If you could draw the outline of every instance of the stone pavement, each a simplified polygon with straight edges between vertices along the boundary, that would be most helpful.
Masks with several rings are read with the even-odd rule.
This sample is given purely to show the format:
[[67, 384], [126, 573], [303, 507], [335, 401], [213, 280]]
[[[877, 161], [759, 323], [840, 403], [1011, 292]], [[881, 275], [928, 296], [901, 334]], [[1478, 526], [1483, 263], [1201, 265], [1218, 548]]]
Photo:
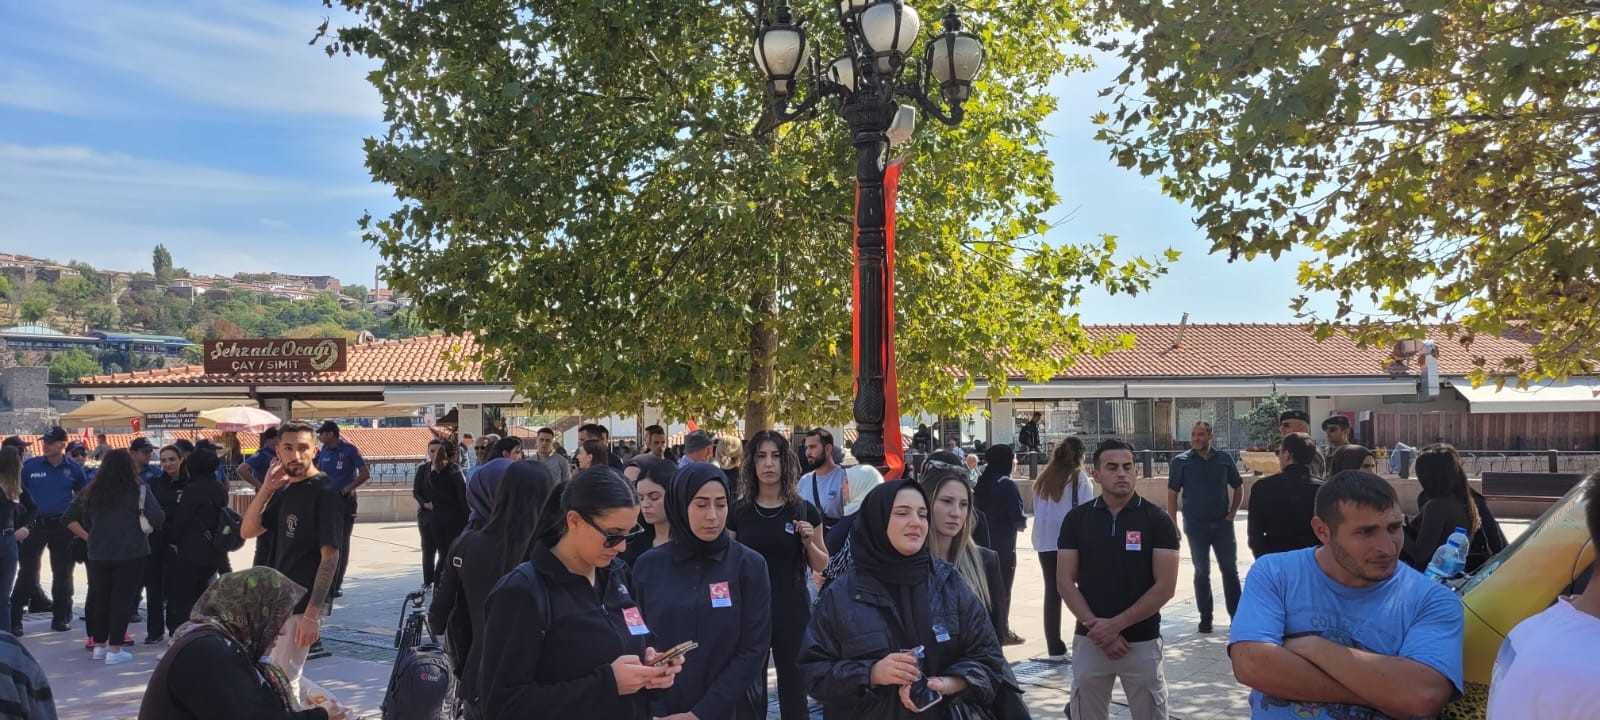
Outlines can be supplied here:
[[[358, 712], [376, 718], [394, 655], [392, 644], [404, 596], [420, 585], [419, 544], [413, 523], [363, 523], [357, 526], [345, 590], [324, 630], [324, 643], [332, 656], [308, 662], [305, 675], [319, 682]], [[1222, 604], [1220, 577], [1213, 561], [1213, 593], [1217, 602], [1215, 634], [1197, 634], [1198, 613], [1193, 602], [1192, 565], [1184, 548], [1176, 596], [1163, 613], [1166, 670], [1172, 720], [1201, 720], [1248, 717], [1247, 690], [1235, 683], [1226, 653], [1227, 617]], [[48, 615], [31, 615], [26, 619], [24, 644], [34, 653], [50, 677], [62, 718], [103, 720], [134, 718], [155, 660], [156, 647], [134, 646], [135, 661], [112, 668], [92, 661], [83, 647], [82, 623], [75, 620], [72, 632], [50, 633]], [[1035, 718], [1061, 718], [1071, 685], [1070, 666], [1039, 662], [1046, 654], [1042, 625], [1043, 577], [1027, 531], [1019, 537], [1019, 558], [1011, 617], [1013, 630], [1028, 642], [1007, 649]], [[1242, 514], [1235, 527], [1240, 540], [1239, 572], [1243, 578], [1251, 562], [1243, 541], [1245, 522]], [[236, 568], [248, 565], [253, 548], [249, 544], [231, 557]], [[81, 565], [77, 574], [75, 599], [81, 612], [86, 583]], [[1500, 521], [1513, 539], [1527, 527], [1526, 521]], [[1120, 688], [1113, 704], [1113, 717], [1129, 716]], [[1071, 642], [1070, 613], [1064, 612], [1064, 636]], [[130, 629], [137, 643], [143, 639], [143, 623]]]

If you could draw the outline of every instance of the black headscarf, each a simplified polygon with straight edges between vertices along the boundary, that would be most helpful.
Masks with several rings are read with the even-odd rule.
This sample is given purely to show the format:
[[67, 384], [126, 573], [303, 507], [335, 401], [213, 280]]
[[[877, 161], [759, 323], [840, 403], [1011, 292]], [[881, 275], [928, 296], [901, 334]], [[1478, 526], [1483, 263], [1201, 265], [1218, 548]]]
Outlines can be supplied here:
[[670, 543], [696, 556], [706, 556], [720, 551], [727, 547], [730, 541], [726, 529], [715, 539], [709, 542], [701, 540], [694, 532], [688, 516], [688, 508], [696, 494], [706, 483], [719, 482], [732, 501], [732, 491], [728, 479], [720, 468], [710, 463], [694, 462], [677, 470], [668, 489], [665, 509], [671, 529]]
[[986, 465], [978, 480], [979, 485], [998, 477], [1009, 477], [1014, 470], [1015, 460], [1015, 453], [1011, 446], [1004, 444], [998, 444], [990, 447], [986, 450], [984, 456]]
[[885, 584], [895, 602], [896, 615], [901, 624], [898, 640], [907, 648], [919, 644], [931, 647], [932, 628], [929, 583], [933, 560], [925, 539], [923, 546], [914, 554], [907, 556], [894, 547], [888, 536], [888, 526], [897, 494], [902, 490], [911, 489], [922, 496], [922, 488], [915, 480], [904, 479], [879, 485], [869, 492], [862, 504], [851, 529], [850, 546], [856, 571]]

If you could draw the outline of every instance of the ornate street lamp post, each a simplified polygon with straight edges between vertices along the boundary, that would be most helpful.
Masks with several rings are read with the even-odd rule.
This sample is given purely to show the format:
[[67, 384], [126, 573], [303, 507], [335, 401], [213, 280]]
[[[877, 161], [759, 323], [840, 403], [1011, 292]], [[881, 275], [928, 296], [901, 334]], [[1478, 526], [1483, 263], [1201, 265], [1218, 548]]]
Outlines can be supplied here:
[[[963, 103], [972, 95], [972, 82], [985, 58], [980, 38], [963, 30], [953, 6], [943, 18], [943, 31], [928, 42], [921, 58], [912, 55], [921, 23], [918, 12], [901, 0], [837, 0], [837, 16], [843, 30], [845, 53], [823, 66], [811, 53], [803, 23], [795, 21], [787, 4], [779, 4], [772, 22], [763, 24], [754, 41], [756, 62], [766, 76], [775, 115], [781, 123], [804, 117], [823, 97], [836, 96], [857, 153], [858, 200], [856, 214], [860, 327], [860, 354], [853, 411], [858, 435], [852, 452], [863, 463], [884, 467], [884, 423], [899, 420], [885, 417], [884, 339], [888, 288], [885, 281], [885, 199], [883, 182], [891, 127], [908, 135], [915, 109], [897, 104], [896, 97], [906, 98], [947, 125], [958, 125], [964, 116]], [[809, 68], [806, 97], [790, 107], [801, 73]], [[928, 95], [929, 84], [936, 83], [948, 111]]]

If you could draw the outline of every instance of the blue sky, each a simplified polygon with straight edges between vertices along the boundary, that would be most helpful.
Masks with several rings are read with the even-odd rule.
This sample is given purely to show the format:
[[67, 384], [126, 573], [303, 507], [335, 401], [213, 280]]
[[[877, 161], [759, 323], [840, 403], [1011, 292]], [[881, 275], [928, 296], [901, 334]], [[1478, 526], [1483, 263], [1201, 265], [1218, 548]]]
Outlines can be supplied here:
[[[381, 103], [363, 77], [372, 65], [358, 58], [329, 58], [307, 42], [327, 11], [318, 2], [143, 0], [139, 2], [6, 3], [0, 6], [0, 231], [0, 250], [123, 269], [147, 269], [154, 244], [165, 243], [179, 265], [197, 272], [273, 271], [336, 275], [347, 282], [370, 284], [379, 253], [359, 240], [355, 222], [362, 212], [385, 213], [396, 204], [388, 188], [371, 183], [362, 163], [361, 139], [381, 132]], [[1116, 69], [1104, 66], [1093, 73], [1056, 79], [1051, 89], [1062, 98], [1048, 145], [1062, 202], [1051, 218], [1072, 217], [1047, 235], [1048, 242], [1082, 242], [1106, 233], [1118, 236], [1122, 252], [1154, 255], [1171, 246], [1185, 255], [1149, 294], [1129, 298], [1090, 292], [1081, 310], [1089, 322], [1176, 322], [1184, 311], [1196, 322], [1292, 321], [1288, 301], [1299, 292], [1292, 260], [1233, 263], [1205, 252], [1208, 244], [1190, 221], [1189, 210], [1162, 196], [1155, 181], [1116, 167], [1093, 137], [1089, 116], [1105, 105], [1096, 93]], [[938, 132], [925, 122], [919, 132]]]

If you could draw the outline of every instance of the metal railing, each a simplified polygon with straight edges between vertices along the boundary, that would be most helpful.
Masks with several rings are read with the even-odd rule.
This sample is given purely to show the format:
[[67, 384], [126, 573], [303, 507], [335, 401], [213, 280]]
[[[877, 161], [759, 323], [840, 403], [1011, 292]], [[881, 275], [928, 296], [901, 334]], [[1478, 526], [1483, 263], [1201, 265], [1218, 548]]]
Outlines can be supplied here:
[[[1468, 477], [1481, 477], [1484, 472], [1539, 472], [1588, 474], [1600, 469], [1600, 451], [1539, 451], [1533, 452], [1457, 450]], [[1164, 477], [1169, 474], [1171, 461], [1183, 451], [1165, 450], [1136, 450], [1134, 456], [1142, 477]], [[1019, 453], [1015, 478], [1031, 478], [1044, 468], [1048, 460], [1048, 454], [1042, 453]], [[1242, 475], [1249, 476], [1252, 472], [1242, 463], [1238, 450], [1221, 450], [1234, 458]], [[1379, 459], [1379, 473], [1390, 473], [1388, 458]], [[1411, 475], [1411, 463], [1403, 463], [1402, 478]], [[1414, 462], [1416, 449], [1410, 449], [1410, 459]]]

